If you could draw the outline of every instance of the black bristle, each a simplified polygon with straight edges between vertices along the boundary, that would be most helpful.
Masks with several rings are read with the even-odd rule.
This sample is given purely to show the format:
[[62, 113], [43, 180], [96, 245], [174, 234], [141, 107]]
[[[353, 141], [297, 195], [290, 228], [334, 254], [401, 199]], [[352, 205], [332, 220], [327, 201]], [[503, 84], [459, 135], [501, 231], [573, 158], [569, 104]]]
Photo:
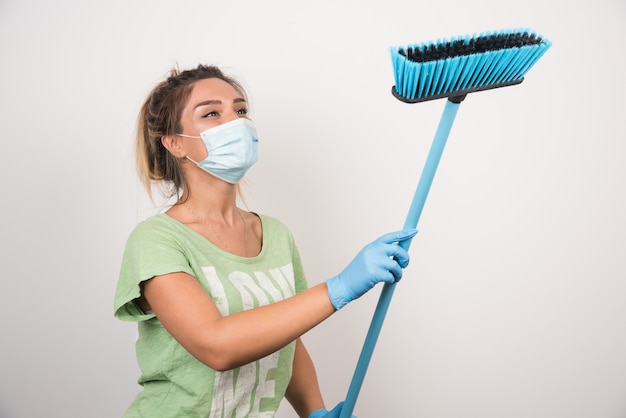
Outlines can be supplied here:
[[414, 61], [414, 51], [413, 47], [408, 47], [407, 50], [406, 55], [409, 60]]
[[404, 55], [403, 50], [399, 50], [399, 53], [406, 56], [410, 61], [417, 62], [425, 62], [434, 61], [450, 57], [468, 55], [476, 53], [481, 53], [508, 48], [517, 48], [529, 45], [536, 45], [541, 43], [542, 39], [533, 33], [523, 32], [511, 34], [495, 34], [481, 35], [468, 40], [458, 39], [451, 42], [448, 41], [437, 44], [432, 43], [423, 46], [422, 50], [415, 48], [408, 48], [408, 52]]

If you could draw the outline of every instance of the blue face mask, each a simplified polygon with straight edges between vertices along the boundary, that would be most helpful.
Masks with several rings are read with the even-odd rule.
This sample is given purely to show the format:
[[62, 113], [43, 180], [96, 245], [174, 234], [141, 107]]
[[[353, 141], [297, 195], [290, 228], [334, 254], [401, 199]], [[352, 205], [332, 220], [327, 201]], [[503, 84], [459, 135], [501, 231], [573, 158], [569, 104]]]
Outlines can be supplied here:
[[202, 138], [208, 152], [207, 158], [198, 162], [186, 157], [207, 172], [229, 183], [234, 184], [238, 183], [249, 169], [258, 159], [258, 136], [253, 122], [243, 117], [214, 127], [202, 132], [199, 137], [177, 134], [180, 136], [190, 138]]

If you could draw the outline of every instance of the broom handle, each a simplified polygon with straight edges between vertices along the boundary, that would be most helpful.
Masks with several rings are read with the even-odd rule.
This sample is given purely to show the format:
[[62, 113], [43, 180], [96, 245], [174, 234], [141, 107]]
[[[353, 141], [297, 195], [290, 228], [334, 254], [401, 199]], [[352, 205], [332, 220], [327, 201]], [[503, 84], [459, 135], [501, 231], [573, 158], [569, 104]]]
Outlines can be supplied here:
[[[417, 226], [422, 211], [435, 174], [460, 104], [447, 100], [434, 138], [404, 225], [404, 229], [413, 228]], [[384, 320], [394, 292], [396, 283], [385, 283], [382, 290], [357, 364], [341, 413], [340, 418], [350, 418], [353, 411]], [[401, 241], [400, 246], [408, 250], [412, 239]]]

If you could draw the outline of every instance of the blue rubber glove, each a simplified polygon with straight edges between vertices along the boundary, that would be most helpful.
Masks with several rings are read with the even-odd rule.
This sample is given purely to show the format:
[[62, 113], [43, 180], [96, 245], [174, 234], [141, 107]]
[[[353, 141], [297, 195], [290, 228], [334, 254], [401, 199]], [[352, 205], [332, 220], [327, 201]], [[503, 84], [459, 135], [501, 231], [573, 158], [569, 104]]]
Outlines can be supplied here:
[[360, 297], [380, 282], [394, 283], [400, 280], [402, 276], [402, 269], [409, 264], [409, 253], [397, 243], [411, 238], [417, 234], [416, 228], [386, 234], [364, 247], [344, 270], [338, 275], [327, 280], [328, 293], [332, 304], [338, 310], [350, 302]]
[[[344, 402], [340, 402], [339, 404], [334, 407], [330, 412], [325, 409], [319, 409], [314, 411], [310, 414], [308, 418], [339, 418], [341, 413]], [[352, 415], [352, 418], [357, 418], [356, 416]]]

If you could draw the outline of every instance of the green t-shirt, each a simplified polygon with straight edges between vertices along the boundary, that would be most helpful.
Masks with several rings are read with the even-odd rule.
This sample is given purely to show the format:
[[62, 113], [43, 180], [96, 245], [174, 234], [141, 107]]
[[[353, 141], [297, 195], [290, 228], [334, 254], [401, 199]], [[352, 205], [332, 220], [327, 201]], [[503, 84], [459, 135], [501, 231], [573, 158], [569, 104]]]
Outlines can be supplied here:
[[262, 359], [229, 371], [218, 372], [203, 364], [185, 350], [164, 328], [154, 314], [143, 312], [133, 301], [140, 296], [140, 283], [155, 276], [176, 272], [185, 272], [195, 277], [211, 296], [223, 316], [279, 301], [306, 289], [307, 285], [298, 251], [290, 230], [278, 220], [260, 214], [263, 230], [262, 250], [258, 256], [251, 258], [240, 257], [221, 250], [199, 234], [166, 214], [158, 214], [138, 224], [129, 237], [124, 254], [114, 302], [115, 316], [122, 320], [138, 322], [138, 338], [136, 344], [136, 353], [141, 372], [139, 383], [144, 387], [127, 411], [124, 417], [172, 417], [235, 418], [242, 417], [273, 418], [284, 395], [291, 376], [295, 344], [293, 343]]

